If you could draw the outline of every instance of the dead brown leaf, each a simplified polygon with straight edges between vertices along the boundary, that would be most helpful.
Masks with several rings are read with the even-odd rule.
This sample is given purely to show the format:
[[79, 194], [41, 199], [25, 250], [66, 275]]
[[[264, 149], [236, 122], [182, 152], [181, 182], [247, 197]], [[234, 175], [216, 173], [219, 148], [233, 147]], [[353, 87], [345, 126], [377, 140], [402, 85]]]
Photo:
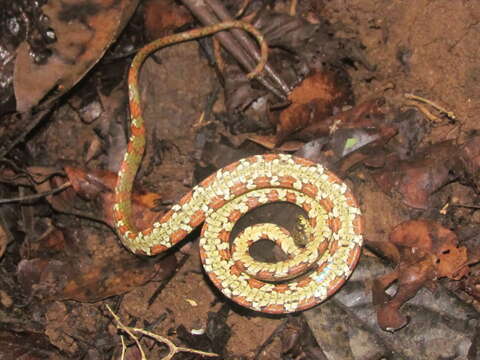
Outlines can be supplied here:
[[85, 302], [93, 302], [126, 292], [149, 281], [156, 275], [159, 279], [169, 277], [176, 268], [176, 260], [174, 256], [168, 256], [159, 261], [145, 260], [134, 255], [121, 248], [115, 235], [111, 234], [107, 236], [89, 228], [79, 228], [74, 230], [66, 230], [55, 229], [39, 239], [38, 243], [28, 252], [29, 258], [23, 260], [18, 264], [17, 277], [25, 292], [43, 298], [62, 300], [68, 299]]
[[453, 171], [458, 164], [458, 148], [452, 141], [446, 141], [431, 146], [425, 149], [412, 158], [407, 160], [399, 160], [397, 156], [393, 155], [387, 158], [387, 165], [381, 170], [373, 174], [373, 178], [385, 193], [390, 194], [394, 191], [400, 194], [404, 203], [408, 206], [419, 209], [427, 209], [429, 205], [429, 199], [432, 194], [445, 184], [452, 180]]
[[144, 16], [145, 28], [149, 39], [154, 40], [170, 34], [175, 30], [181, 27], [192, 20], [192, 17], [188, 10], [183, 6], [179, 6], [175, 0], [149, 0], [144, 2]]
[[468, 182], [474, 186], [477, 192], [480, 190], [480, 185], [479, 181], [480, 177], [480, 136], [474, 135], [469, 138], [462, 147], [460, 154], [460, 159], [463, 164], [465, 171], [465, 178]]
[[[20, 252], [22, 259], [17, 268], [17, 277], [24, 290], [28, 294], [50, 299], [71, 299], [79, 301], [95, 301], [126, 292], [149, 281], [155, 276], [162, 278], [167, 277], [175, 270], [176, 260], [174, 256], [168, 256], [159, 262], [158, 259], [146, 260], [138, 257], [123, 249], [114, 232], [105, 234], [106, 229], [101, 232], [94, 227], [88, 225], [84, 226], [73, 217], [70, 223], [64, 222], [61, 229], [51, 223], [46, 226], [43, 233], [35, 235], [35, 241], [25, 241]], [[79, 200], [75, 195], [85, 198], [99, 200], [104, 209], [104, 215], [94, 215], [94, 211], [83, 211], [87, 218], [95, 217], [112, 225], [113, 188], [116, 182], [116, 174], [105, 171], [88, 172], [82, 169], [66, 167], [66, 173], [72, 185], [68, 190], [47, 198], [54, 209], [63, 213], [78, 215], [78, 206], [74, 205]], [[142, 194], [134, 193], [134, 213], [138, 226], [145, 227], [151, 224], [159, 213], [150, 210], [159, 198], [156, 194], [148, 193]], [[58, 176], [35, 186], [38, 192], [48, 191], [64, 183], [64, 179]], [[49, 176], [53, 169], [36, 167], [27, 169], [38, 178]]]
[[287, 108], [281, 112], [277, 126], [276, 141], [277, 145], [293, 134], [315, 123], [323, 123], [322, 131], [317, 132], [315, 136], [327, 135], [331, 132], [332, 119], [326, 120], [332, 115], [334, 107], [340, 107], [348, 103], [351, 96], [349, 85], [341, 80], [334, 71], [325, 71], [314, 73], [303, 81], [300, 85], [293, 90], [288, 98], [293, 103]]
[[50, 342], [47, 336], [39, 332], [25, 331], [16, 331], [7, 328], [5, 329], [0, 329], [0, 358], [5, 359], [10, 359], [39, 360], [49, 358], [60, 358], [60, 353]]
[[102, 264], [95, 266], [89, 267], [88, 271], [78, 271], [69, 273], [68, 280], [54, 298], [64, 300], [73, 300], [85, 302], [95, 302], [113, 296], [123, 294], [150, 281], [154, 277], [159, 280], [169, 278], [176, 268], [176, 258], [173, 256], [168, 256], [158, 260], [154, 263], [133, 257], [112, 259], [112, 262], [106, 261]]
[[[376, 279], [372, 288], [374, 305], [377, 305], [377, 314], [378, 322], [381, 328], [388, 331], [395, 331], [406, 325], [410, 319], [403, 316], [399, 310], [402, 305], [416, 294], [419, 289], [426, 285], [433, 290], [435, 285], [433, 281], [439, 278], [445, 277], [455, 280], [459, 280], [469, 272], [467, 251], [466, 247], [457, 247], [457, 236], [452, 231], [433, 221], [423, 220], [411, 220], [400, 224], [392, 230], [389, 240], [397, 249], [391, 254], [397, 266], [394, 271]], [[395, 282], [397, 282], [397, 290], [394, 296], [387, 295], [386, 290]]]
[[[357, 105], [350, 109], [336, 114], [323, 121], [318, 121], [314, 122], [294, 135], [297, 137], [306, 140], [328, 135], [333, 134], [340, 129], [377, 129], [380, 133], [385, 128], [392, 129], [384, 124], [385, 113], [381, 110], [384, 103], [384, 98], [379, 98], [366, 101]], [[392, 137], [390, 134], [388, 138]]]
[[[113, 206], [114, 196], [113, 192], [117, 179], [117, 174], [108, 171], [100, 170], [95, 170], [87, 171], [83, 169], [71, 167], [66, 167], [65, 170], [70, 181], [76, 193], [83, 198], [92, 200], [97, 199], [101, 199], [101, 205], [103, 209], [104, 220], [113, 227]], [[136, 225], [140, 228], [145, 228], [149, 226], [159, 217], [159, 213], [151, 210], [157, 206], [161, 198], [158, 194], [147, 192], [141, 192], [137, 186], [132, 196], [133, 210], [133, 214], [132, 218], [136, 220]]]
[[318, 30], [318, 26], [310, 23], [301, 17], [293, 16], [271, 11], [263, 11], [259, 17], [255, 20], [255, 26], [261, 29], [261, 30], [268, 42], [269, 46], [285, 48], [295, 52], [300, 52], [300, 49], [304, 48], [306, 44]]
[[18, 112], [25, 112], [29, 110], [54, 92], [54, 96], [60, 96], [65, 93], [81, 79], [99, 60], [124, 27], [136, 8], [138, 0], [130, 1], [122, 0], [118, 1], [108, 0], [87, 0], [68, 2], [53, 0], [44, 5], [42, 9], [49, 18], [52, 28], [55, 32], [57, 41], [52, 44], [50, 49], [52, 53], [45, 64], [35, 64], [30, 54], [30, 49], [28, 43], [22, 43], [17, 50], [14, 74], [14, 88]]

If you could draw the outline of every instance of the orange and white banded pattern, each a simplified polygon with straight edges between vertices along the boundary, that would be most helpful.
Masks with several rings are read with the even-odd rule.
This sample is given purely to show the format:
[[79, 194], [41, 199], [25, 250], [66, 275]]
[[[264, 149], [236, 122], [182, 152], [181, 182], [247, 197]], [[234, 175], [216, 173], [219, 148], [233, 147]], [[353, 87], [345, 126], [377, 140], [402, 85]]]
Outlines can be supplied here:
[[[351, 192], [346, 184], [322, 166], [300, 158], [280, 154], [276, 155], [260, 155], [240, 160], [218, 171], [199, 184], [157, 222], [150, 228], [137, 233], [128, 230], [121, 210], [122, 203], [115, 205], [117, 225], [126, 247], [139, 254], [153, 255], [165, 251], [183, 239], [197, 226], [204, 222], [200, 242], [200, 255], [205, 271], [216, 286], [227, 296], [239, 304], [257, 311], [272, 313], [288, 313], [307, 309], [321, 302], [334, 293], [350, 275], [358, 260], [363, 240], [363, 223], [361, 213]], [[257, 225], [243, 230], [240, 241], [230, 239], [230, 233], [240, 217], [252, 209], [273, 202], [290, 202], [304, 209], [310, 228], [310, 238], [305, 246], [297, 246], [286, 230], [273, 224]], [[248, 249], [254, 241], [267, 238], [278, 243], [290, 258], [273, 264], [259, 262], [249, 255]]]
[[[338, 290], [354, 269], [359, 257], [363, 240], [363, 222], [360, 210], [351, 192], [345, 183], [322, 166], [301, 158], [285, 155], [259, 155], [241, 160], [219, 170], [196, 186], [151, 227], [143, 230], [136, 229], [131, 218], [131, 194], [134, 180], [144, 152], [145, 142], [145, 130], [138, 88], [138, 74], [143, 63], [150, 53], [164, 46], [208, 35], [231, 28], [241, 28], [253, 35], [261, 45], [262, 53], [261, 60], [250, 76], [258, 74], [265, 64], [268, 50], [261, 34], [251, 25], [236, 21], [232, 21], [169, 36], [158, 40], [144, 47], [133, 60], [129, 75], [129, 93], [131, 120], [131, 133], [126, 153], [119, 172], [115, 193], [114, 215], [116, 229], [124, 245], [136, 254], [153, 255], [165, 251], [186, 237], [195, 228], [204, 222], [200, 243], [200, 255], [205, 271], [216, 286], [228, 297], [239, 304], [257, 311], [277, 314], [305, 310], [321, 302]], [[238, 220], [246, 213], [255, 208], [271, 202], [289, 202], [301, 207], [307, 216], [300, 221], [304, 232], [300, 246], [298, 239], [280, 226], [272, 224], [255, 225], [246, 229], [235, 239], [231, 239], [230, 233]], [[257, 241], [267, 238], [274, 242], [287, 254], [287, 259], [273, 264], [258, 261], [250, 256], [249, 248]]]

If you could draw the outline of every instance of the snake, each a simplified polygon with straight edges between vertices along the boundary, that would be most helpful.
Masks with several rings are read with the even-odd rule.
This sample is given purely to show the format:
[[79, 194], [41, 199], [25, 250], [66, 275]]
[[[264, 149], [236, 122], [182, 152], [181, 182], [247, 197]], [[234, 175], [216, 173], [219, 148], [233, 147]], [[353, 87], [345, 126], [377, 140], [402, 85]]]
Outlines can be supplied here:
[[[268, 48], [261, 33], [250, 24], [239, 21], [229, 21], [160, 38], [142, 48], [133, 59], [128, 76], [130, 120], [130, 134], [126, 151], [121, 164], [115, 189], [113, 211], [115, 229], [124, 246], [135, 254], [151, 256], [166, 252], [186, 237], [203, 222], [199, 243], [201, 263], [210, 280], [225, 296], [240, 305], [255, 311], [272, 314], [283, 314], [306, 310], [322, 302], [337, 291], [349, 277], [358, 262], [363, 241], [363, 216], [356, 199], [346, 183], [322, 165], [300, 157], [279, 153], [256, 155], [239, 160], [215, 172], [196, 185], [163, 215], [148, 228], [138, 230], [132, 217], [132, 193], [134, 181], [143, 157], [146, 140], [146, 133], [140, 100], [138, 81], [139, 72], [144, 61], [152, 52], [169, 45], [202, 37], [233, 28], [240, 28], [254, 36], [261, 46], [261, 56], [255, 69], [247, 75], [250, 79], [259, 74], [266, 61]], [[297, 216], [296, 232], [274, 223], [255, 224], [245, 228], [233, 240], [231, 235], [236, 223], [248, 212], [265, 205], [277, 202], [295, 204], [304, 215]], [[263, 261], [253, 254], [252, 247], [261, 240], [270, 241], [284, 253], [283, 259], [275, 262]]]

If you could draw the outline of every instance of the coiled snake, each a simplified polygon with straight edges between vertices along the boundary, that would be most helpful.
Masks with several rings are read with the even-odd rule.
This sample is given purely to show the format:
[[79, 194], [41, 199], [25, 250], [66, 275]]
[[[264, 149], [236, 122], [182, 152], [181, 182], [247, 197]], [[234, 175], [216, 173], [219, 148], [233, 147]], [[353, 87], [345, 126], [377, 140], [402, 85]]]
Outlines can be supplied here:
[[[219, 170], [198, 184], [164, 215], [148, 229], [136, 229], [131, 218], [131, 194], [134, 180], [143, 155], [145, 143], [145, 131], [138, 89], [138, 74], [142, 64], [151, 52], [170, 44], [197, 38], [230, 28], [241, 28], [254, 35], [262, 47], [262, 58], [257, 67], [250, 75], [258, 74], [266, 59], [266, 46], [261, 34], [249, 24], [232, 21], [165, 37], [146, 46], [137, 54], [132, 63], [128, 77], [131, 120], [131, 133], [126, 153], [119, 172], [115, 193], [114, 215], [116, 229], [124, 245], [134, 253], [153, 256], [170, 248], [183, 239], [195, 228], [203, 222], [200, 244], [200, 255], [205, 271], [216, 286], [228, 297], [239, 304], [257, 311], [276, 314], [293, 312], [307, 309], [321, 302], [338, 290], [354, 269], [359, 257], [363, 240], [363, 222], [360, 210], [351, 192], [341, 180], [322, 166], [301, 158], [283, 154], [259, 155], [241, 160]], [[271, 202], [287, 202], [295, 204], [306, 213], [298, 219], [299, 225], [307, 241], [303, 245], [285, 229], [275, 224], [258, 224], [247, 228], [233, 241], [229, 235], [238, 219], [250, 210]], [[250, 253], [251, 245], [262, 239], [268, 239], [276, 243], [286, 255], [286, 259], [272, 264], [256, 260]]]

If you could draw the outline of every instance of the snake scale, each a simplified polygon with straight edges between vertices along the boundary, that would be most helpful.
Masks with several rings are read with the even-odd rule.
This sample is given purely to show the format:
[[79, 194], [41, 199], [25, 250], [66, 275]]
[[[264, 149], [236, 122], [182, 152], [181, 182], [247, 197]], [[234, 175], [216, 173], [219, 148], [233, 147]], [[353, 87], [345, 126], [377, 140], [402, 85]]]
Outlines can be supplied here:
[[[165, 214], [149, 228], [140, 231], [134, 225], [131, 213], [131, 194], [135, 177], [143, 156], [145, 144], [145, 130], [138, 87], [138, 76], [141, 66], [150, 53], [164, 46], [205, 36], [231, 28], [241, 28], [253, 35], [262, 46], [262, 56], [256, 68], [249, 76], [254, 76], [260, 72], [266, 60], [267, 49], [262, 36], [253, 26], [242, 22], [232, 21], [169, 36], [157, 40], [141, 49], [133, 60], [128, 77], [131, 122], [129, 144], [119, 171], [115, 194], [114, 213], [116, 230], [124, 245], [136, 254], [153, 255], [166, 251], [183, 239], [195, 228], [203, 222], [200, 243], [200, 256], [206, 273], [214, 284], [229, 298], [241, 305], [257, 311], [275, 314], [294, 312], [307, 309], [321, 302], [337, 291], [353, 271], [359, 257], [363, 240], [363, 221], [361, 212], [352, 193], [344, 182], [322, 166], [301, 158], [283, 154], [258, 155], [240, 160], [221, 169], [208, 177], [196, 186]], [[282, 227], [274, 224], [258, 224], [246, 228], [233, 241], [229, 236], [236, 222], [245, 214], [255, 208], [273, 202], [286, 202], [294, 204], [303, 209], [306, 217], [300, 216], [298, 222], [307, 241], [299, 245], [298, 240]], [[272, 264], [256, 260], [250, 253], [251, 248], [258, 240], [267, 239], [275, 243], [285, 253], [286, 259]]]

